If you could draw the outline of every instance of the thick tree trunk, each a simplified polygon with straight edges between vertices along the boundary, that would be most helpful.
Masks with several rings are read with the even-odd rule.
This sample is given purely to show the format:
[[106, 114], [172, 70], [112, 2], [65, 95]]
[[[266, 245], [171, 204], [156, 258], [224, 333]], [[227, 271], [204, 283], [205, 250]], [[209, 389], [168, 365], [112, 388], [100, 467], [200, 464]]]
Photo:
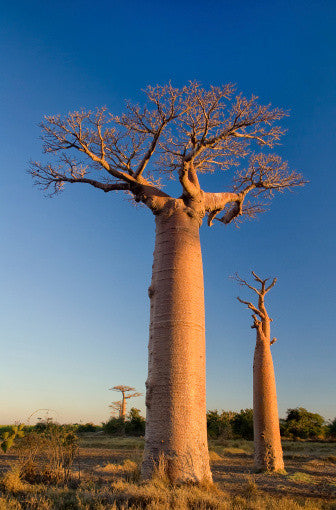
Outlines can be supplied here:
[[142, 471], [143, 478], [150, 478], [161, 456], [165, 461], [167, 475], [172, 482], [211, 480], [207, 440], [206, 412], [205, 365], [205, 338], [204, 293], [202, 259], [199, 236], [199, 221], [178, 210], [168, 217], [163, 214], [156, 216], [156, 236], [152, 280], [149, 290], [151, 312], [150, 317], [149, 359], [146, 401], [147, 410], [146, 429], [146, 441]]
[[277, 403], [276, 388], [273, 362], [272, 357], [269, 336], [261, 336], [257, 330], [257, 341], [254, 355], [253, 376], [253, 394], [254, 428], [255, 460], [255, 465], [258, 470], [276, 471], [284, 469], [283, 456], [281, 442]]

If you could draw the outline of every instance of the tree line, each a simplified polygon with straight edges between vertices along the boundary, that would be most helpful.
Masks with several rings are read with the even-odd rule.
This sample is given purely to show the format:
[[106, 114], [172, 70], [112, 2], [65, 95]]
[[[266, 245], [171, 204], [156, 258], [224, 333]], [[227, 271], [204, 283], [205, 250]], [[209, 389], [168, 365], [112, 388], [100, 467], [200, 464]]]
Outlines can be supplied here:
[[[302, 407], [298, 407], [287, 410], [286, 418], [279, 420], [280, 433], [283, 439], [295, 440], [299, 439], [306, 440], [313, 440], [336, 439], [336, 416], [332, 421], [328, 422], [320, 414], [311, 412]], [[217, 410], [207, 412], [207, 425], [209, 437], [213, 439], [240, 439], [253, 440], [254, 435], [253, 418], [253, 409], [244, 409], [239, 412], [227, 411], [220, 412]]]
[[[304, 440], [336, 440], [336, 417], [330, 421], [326, 421], [323, 416], [317, 413], [311, 412], [302, 407], [287, 409], [286, 418], [279, 419], [279, 426], [282, 439], [295, 440], [299, 439]], [[253, 410], [249, 408], [238, 411], [212, 410], [207, 411], [207, 425], [208, 437], [211, 439], [243, 439], [251, 441], [254, 439]], [[104, 431], [105, 433], [114, 435], [143, 436], [145, 432], [146, 421], [139, 409], [131, 408], [124, 421], [119, 417], [112, 417], [100, 427], [91, 424], [81, 425], [78, 432], [92, 432], [99, 429]]]

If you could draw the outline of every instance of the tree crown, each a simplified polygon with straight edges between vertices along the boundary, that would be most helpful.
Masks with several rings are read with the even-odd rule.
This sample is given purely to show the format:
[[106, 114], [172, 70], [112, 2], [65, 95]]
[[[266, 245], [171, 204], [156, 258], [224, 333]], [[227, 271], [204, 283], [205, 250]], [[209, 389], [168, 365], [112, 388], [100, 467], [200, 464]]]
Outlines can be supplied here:
[[[31, 162], [30, 171], [37, 184], [50, 194], [60, 193], [66, 183], [86, 183], [106, 192], [121, 191], [131, 194], [135, 201], [143, 202], [155, 213], [160, 213], [172, 198], [161, 189], [169, 178], [178, 178], [182, 191], [181, 198], [185, 206], [194, 209], [198, 206], [202, 217], [207, 213], [209, 226], [215, 218], [226, 224], [242, 216], [253, 217], [264, 210], [275, 191], [281, 191], [305, 184], [301, 174], [289, 170], [287, 163], [268, 151], [278, 143], [285, 130], [277, 124], [288, 112], [281, 109], [259, 104], [255, 95], [249, 99], [238, 93], [232, 84], [204, 89], [195, 81], [181, 88], [175, 88], [170, 84], [163, 86], [147, 87], [144, 91], [146, 99], [143, 106], [127, 103], [124, 114], [118, 116], [107, 112], [105, 107], [90, 111], [82, 110], [64, 115], [47, 115], [41, 125], [44, 152], [55, 157], [53, 163]], [[236, 167], [230, 190], [217, 193], [207, 193], [202, 190], [198, 178], [199, 174], [228, 170]], [[252, 144], [262, 147], [264, 152], [254, 153]], [[224, 214], [220, 219], [216, 217], [222, 210]], [[245, 200], [248, 193], [250, 201]]]
[[[265, 305], [265, 295], [273, 288], [277, 281], [277, 278], [274, 278], [271, 283], [267, 284], [270, 278], [264, 279], [261, 278], [252, 270], [252, 276], [259, 286], [259, 288], [250, 284], [236, 273], [232, 278], [236, 280], [239, 285], [247, 287], [258, 295], [258, 305], [256, 306], [250, 302], [243, 300], [239, 297], [237, 297], [239, 302], [246, 305], [252, 312], [253, 323], [251, 327], [257, 329], [260, 336], [269, 336], [269, 325], [273, 320], [268, 315]], [[271, 345], [278, 340], [274, 338], [270, 341]]]

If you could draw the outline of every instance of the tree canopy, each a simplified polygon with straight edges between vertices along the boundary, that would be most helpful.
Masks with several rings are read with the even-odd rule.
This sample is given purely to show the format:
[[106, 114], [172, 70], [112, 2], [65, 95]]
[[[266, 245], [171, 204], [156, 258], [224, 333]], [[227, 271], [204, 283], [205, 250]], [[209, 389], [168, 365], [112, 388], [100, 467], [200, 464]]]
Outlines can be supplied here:
[[[265, 210], [275, 191], [281, 191], [305, 184], [301, 174], [289, 169], [287, 163], [270, 151], [280, 140], [285, 131], [278, 123], [288, 113], [281, 109], [259, 104], [256, 95], [246, 99], [232, 84], [204, 89], [195, 81], [181, 88], [175, 88], [171, 85], [148, 87], [144, 90], [145, 100], [143, 105], [126, 103], [125, 112], [119, 116], [109, 113], [105, 107], [94, 110], [81, 110], [64, 115], [47, 115], [41, 124], [44, 153], [53, 156], [53, 161], [46, 163], [31, 161], [30, 171], [36, 182], [44, 191], [52, 195], [61, 191], [66, 183], [86, 183], [105, 192], [120, 191], [131, 194], [135, 201], [144, 203], [155, 213], [160, 212], [173, 198], [162, 190], [169, 179], [179, 179], [182, 193], [181, 198], [188, 207], [200, 204], [200, 217], [207, 215], [209, 226], [216, 219], [226, 224], [242, 216], [251, 217]], [[198, 178], [199, 174], [211, 174], [217, 171], [224, 172], [231, 168], [235, 169], [228, 189], [215, 193], [207, 193], [202, 190]], [[263, 152], [253, 152], [252, 142], [261, 148]]]

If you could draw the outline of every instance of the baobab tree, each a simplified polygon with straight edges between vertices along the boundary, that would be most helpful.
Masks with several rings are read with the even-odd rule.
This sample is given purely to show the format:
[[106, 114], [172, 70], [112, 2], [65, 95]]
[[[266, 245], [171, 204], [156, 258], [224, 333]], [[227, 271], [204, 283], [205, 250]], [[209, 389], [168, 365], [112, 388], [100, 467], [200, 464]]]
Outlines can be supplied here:
[[[246, 98], [230, 84], [205, 90], [196, 82], [178, 89], [170, 85], [147, 87], [145, 91], [146, 100], [143, 106], [127, 103], [123, 115], [112, 115], [104, 107], [91, 112], [83, 110], [65, 115], [46, 116], [41, 125], [45, 153], [54, 157], [53, 162], [32, 162], [30, 170], [37, 184], [51, 194], [60, 192], [67, 183], [87, 184], [106, 193], [121, 191], [148, 208], [155, 216], [156, 232], [152, 278], [148, 291], [150, 299], [150, 322], [148, 376], [146, 384], [146, 440], [142, 472], [144, 478], [150, 477], [160, 457], [165, 456], [167, 473], [171, 481], [200, 481], [211, 478], [207, 441], [205, 392], [205, 330], [203, 273], [199, 229], [205, 215], [210, 227], [215, 220], [227, 225], [244, 217], [253, 217], [264, 210], [274, 193], [303, 185], [302, 175], [288, 169], [287, 164], [269, 151], [280, 139], [284, 131], [277, 123], [287, 112], [258, 103], [257, 97]], [[222, 176], [231, 168], [236, 168], [232, 183], [226, 184], [216, 193], [203, 190], [198, 177], [218, 171]], [[177, 198], [163, 189], [164, 183], [172, 182], [175, 177], [179, 180]], [[253, 145], [264, 147], [265, 152], [252, 152]]]
[[[138, 397], [142, 395], [142, 393], [138, 392], [135, 391], [135, 388], [128, 386], [122, 385], [118, 385], [120, 386], [115, 386], [109, 389], [116, 391], [120, 391], [122, 395], [122, 400], [119, 402], [112, 403], [116, 405], [115, 409], [117, 408], [117, 404], [119, 404], [119, 417], [124, 423], [126, 419], [126, 400], [133, 398]], [[132, 393], [129, 392], [134, 392]]]
[[277, 282], [276, 278], [267, 286], [268, 279], [262, 279], [252, 271], [253, 276], [260, 288], [253, 286], [236, 274], [235, 278], [239, 284], [247, 287], [256, 293], [258, 297], [258, 305], [254, 306], [251, 302], [245, 301], [238, 297], [239, 302], [245, 304], [252, 312], [253, 323], [251, 327], [256, 329], [256, 344], [254, 353], [253, 372], [253, 422], [254, 426], [255, 466], [258, 470], [275, 471], [283, 470], [284, 466], [278, 412], [274, 369], [271, 351], [271, 345], [275, 343], [276, 338], [270, 339], [270, 324], [272, 320], [269, 316], [265, 307], [265, 296]]

